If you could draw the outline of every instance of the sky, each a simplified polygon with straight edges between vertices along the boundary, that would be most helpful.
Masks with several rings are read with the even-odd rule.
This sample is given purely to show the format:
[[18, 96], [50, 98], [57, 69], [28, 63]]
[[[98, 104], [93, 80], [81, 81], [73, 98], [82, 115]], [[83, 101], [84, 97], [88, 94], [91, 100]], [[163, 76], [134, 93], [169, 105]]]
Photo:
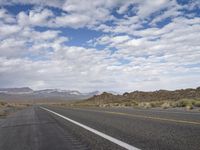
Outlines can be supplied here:
[[140, 90], [145, 91], [150, 91], [162, 89], [166, 89], [171, 90], [183, 88], [194, 88], [200, 86], [200, 0], [85, 0], [0, 0], [0, 87], [22, 87], [26, 86], [36, 89], [52, 88], [78, 90], [84, 92], [99, 90], [100, 91], [113, 91], [120, 92]]

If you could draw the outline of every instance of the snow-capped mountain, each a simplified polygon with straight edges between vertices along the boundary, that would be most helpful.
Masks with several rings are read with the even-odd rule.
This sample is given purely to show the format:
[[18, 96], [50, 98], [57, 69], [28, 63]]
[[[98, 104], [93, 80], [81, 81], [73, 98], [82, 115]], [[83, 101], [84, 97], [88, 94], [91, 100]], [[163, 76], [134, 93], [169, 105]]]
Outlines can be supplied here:
[[35, 91], [27, 87], [22, 87], [24, 88], [0, 88], [0, 101], [1, 99], [10, 100], [22, 100], [36, 100], [40, 99], [51, 100], [77, 100], [89, 98], [95, 95], [101, 94], [97, 91], [89, 93], [82, 93], [76, 90], [69, 90], [53, 89], [35, 90]]
[[0, 88], [0, 93], [11, 94], [29, 94], [34, 92], [31, 88], [27, 87], [24, 87], [20, 88]]

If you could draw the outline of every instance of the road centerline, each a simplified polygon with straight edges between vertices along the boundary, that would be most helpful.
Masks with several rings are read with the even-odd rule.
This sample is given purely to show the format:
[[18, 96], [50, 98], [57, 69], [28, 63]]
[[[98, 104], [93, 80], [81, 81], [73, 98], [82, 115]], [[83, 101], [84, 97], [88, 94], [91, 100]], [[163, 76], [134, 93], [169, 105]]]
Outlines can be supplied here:
[[200, 125], [200, 122], [193, 121], [181, 120], [177, 119], [165, 118], [150, 116], [143, 115], [133, 114], [125, 113], [121, 112], [109, 111], [104, 110], [106, 111], [91, 110], [87, 110], [78, 108], [73, 108], [71, 109], [76, 109], [84, 111], [98, 112], [103, 113], [116, 115], [129, 116], [129, 117], [142, 118], [154, 120], [168, 121], [169, 122], [182, 123], [187, 124]]
[[200, 122], [188, 121], [184, 120], [180, 120], [165, 118], [156, 117], [150, 116], [140, 115], [130, 114], [126, 113], [116, 112], [105, 111], [105, 113], [110, 114], [122, 115], [126, 116], [130, 116], [139, 118], [143, 118], [157, 120], [165, 121], [178, 123], [182, 123], [191, 124], [200, 125]]
[[129, 144], [115, 138], [108, 135], [97, 130], [83, 124], [69, 118], [53, 111], [49, 109], [43, 107], [39, 107], [42, 109], [54, 114], [55, 115], [56, 115], [70, 122], [83, 128], [103, 138], [109, 140], [109, 141], [118, 145], [126, 149], [131, 150], [139, 150], [139, 149]]

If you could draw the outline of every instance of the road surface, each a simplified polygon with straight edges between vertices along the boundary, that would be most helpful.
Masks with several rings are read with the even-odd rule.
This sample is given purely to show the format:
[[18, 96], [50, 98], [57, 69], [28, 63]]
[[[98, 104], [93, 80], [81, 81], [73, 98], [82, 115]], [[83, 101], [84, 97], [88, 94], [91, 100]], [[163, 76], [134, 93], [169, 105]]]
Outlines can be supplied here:
[[169, 111], [151, 110], [116, 108], [109, 109], [95, 108], [86, 109], [49, 107], [45, 106], [42, 107], [38, 106], [33, 106], [17, 112], [7, 117], [7, 118], [0, 122], [0, 150], [74, 150], [90, 150], [88, 149], [107, 150], [111, 149], [115, 150], [126, 149], [162, 150], [200, 150], [200, 113], [190, 112]]

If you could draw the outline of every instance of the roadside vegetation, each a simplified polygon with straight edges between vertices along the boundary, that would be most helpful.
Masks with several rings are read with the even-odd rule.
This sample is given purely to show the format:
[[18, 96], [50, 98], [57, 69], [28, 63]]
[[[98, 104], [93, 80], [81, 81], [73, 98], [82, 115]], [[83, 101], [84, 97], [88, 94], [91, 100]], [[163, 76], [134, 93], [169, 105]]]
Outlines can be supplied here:
[[24, 108], [30, 106], [30, 104], [26, 103], [9, 103], [0, 101], [0, 117], [3, 117], [11, 113]]
[[180, 99], [182, 100], [174, 101], [160, 101], [146, 102], [142, 102], [137, 105], [140, 107], [148, 108], [152, 108], [159, 107], [164, 109], [171, 108], [186, 108], [188, 110], [195, 108], [200, 108], [200, 99]]
[[145, 102], [140, 102], [132, 100], [127, 101], [118, 101], [106, 103], [99, 102], [99, 103], [88, 101], [79, 101], [74, 103], [68, 104], [60, 104], [60, 106], [65, 106], [82, 107], [127, 107], [144, 108], [146, 109], [151, 108], [160, 108], [164, 109], [173, 108], [182, 108], [187, 110], [198, 109], [200, 112], [200, 99], [182, 99], [175, 101], [171, 100], [170, 102], [170, 100]]
[[182, 89], [173, 91], [163, 90], [153, 91], [149, 92], [137, 91], [131, 92], [129, 93], [127, 92], [121, 95], [114, 95], [110, 93], [105, 92], [99, 95], [96, 95], [90, 98], [85, 100], [72, 103], [71, 105], [75, 107], [77, 106], [80, 107], [78, 106], [84, 107], [82, 106], [91, 107], [127, 107], [148, 108], [161, 108], [165, 109], [172, 108], [183, 108], [189, 110], [196, 109], [200, 111], [200, 87], [199, 87], [195, 89]]

